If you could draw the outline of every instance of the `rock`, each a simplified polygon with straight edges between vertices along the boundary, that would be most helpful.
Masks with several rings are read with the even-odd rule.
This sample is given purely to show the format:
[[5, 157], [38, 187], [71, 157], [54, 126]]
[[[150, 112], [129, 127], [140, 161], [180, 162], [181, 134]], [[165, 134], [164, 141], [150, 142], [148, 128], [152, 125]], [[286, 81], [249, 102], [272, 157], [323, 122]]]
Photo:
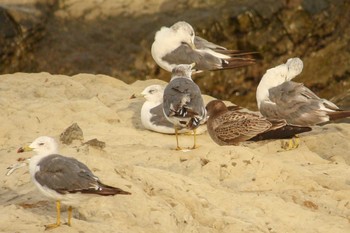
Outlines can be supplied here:
[[106, 144], [106, 143], [95, 138], [83, 143], [83, 145], [88, 145], [101, 150], [105, 148]]
[[67, 144], [67, 145], [71, 144], [74, 140], [78, 140], [82, 141], [84, 140], [83, 133], [82, 129], [79, 127], [77, 123], [74, 123], [66, 129], [60, 136], [60, 140], [63, 144]]

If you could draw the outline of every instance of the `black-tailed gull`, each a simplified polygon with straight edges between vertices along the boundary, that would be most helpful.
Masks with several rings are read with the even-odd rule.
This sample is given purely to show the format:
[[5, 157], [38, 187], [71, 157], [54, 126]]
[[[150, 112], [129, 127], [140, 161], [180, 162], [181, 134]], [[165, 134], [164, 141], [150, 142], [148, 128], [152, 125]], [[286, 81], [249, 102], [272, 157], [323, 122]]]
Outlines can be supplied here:
[[[141, 121], [143, 126], [147, 129], [155, 132], [167, 134], [175, 134], [175, 130], [173, 124], [165, 117], [163, 109], [163, 95], [165, 87], [161, 85], [150, 85], [143, 90], [141, 94], [146, 100], [142, 106], [141, 111]], [[196, 131], [197, 135], [206, 131], [206, 125], [201, 125]], [[178, 130], [178, 133], [193, 133], [193, 131], [184, 127], [183, 129]]]
[[192, 81], [191, 76], [193, 65], [186, 65], [182, 64], [175, 67], [172, 71], [172, 76], [170, 81], [164, 91], [163, 100], [163, 110], [166, 117], [174, 126], [176, 136], [177, 144], [177, 150], [181, 149], [178, 142], [178, 130], [182, 128], [186, 128], [194, 131], [194, 144], [192, 148], [196, 148], [196, 129], [202, 122], [206, 120], [206, 112], [201, 92], [198, 86]]
[[320, 98], [314, 93], [302, 84], [290, 81], [302, 72], [303, 66], [302, 60], [298, 58], [290, 58], [286, 63], [267, 70], [260, 82], [257, 88], [256, 97], [258, 107], [262, 115], [270, 119], [285, 119], [290, 124], [302, 126], [310, 126], [350, 116], [350, 111], [345, 111], [340, 109], [333, 103], [325, 99]]
[[311, 127], [303, 127], [288, 125], [285, 120], [269, 120], [264, 117], [251, 113], [234, 110], [230, 111], [222, 101], [218, 100], [213, 100], [208, 103], [206, 107], [208, 116], [207, 126], [209, 134], [213, 141], [220, 145], [237, 145], [241, 142], [248, 141], [248, 140], [255, 141], [270, 139], [280, 139], [291, 138], [297, 134], [304, 132], [310, 131]]
[[183, 64], [190, 64], [195, 63], [194, 72], [200, 72], [204, 70], [213, 70], [228, 69], [246, 66], [254, 64], [255, 60], [250, 56], [256, 52], [243, 52], [235, 50], [228, 50], [221, 46], [215, 44], [195, 35], [194, 31], [191, 25], [184, 21], [180, 21], [169, 27], [163, 27], [157, 32], [151, 49], [152, 57], [159, 66], [168, 71], [171, 72], [176, 65]]
[[79, 202], [93, 194], [105, 196], [120, 194], [127, 195], [131, 193], [124, 191], [124, 190], [103, 184], [91, 171], [87, 166], [74, 158], [62, 156], [58, 154], [58, 146], [56, 142], [52, 137], [42, 136], [36, 139], [28, 146], [21, 147], [18, 151], [18, 153], [29, 151], [33, 151], [37, 153], [31, 159], [29, 165], [29, 169], [32, 180], [41, 193], [50, 198], [56, 200], [56, 204], [57, 216], [56, 223], [45, 226], [48, 229], [55, 228], [61, 225], [60, 216], [60, 209], [61, 203], [68, 205], [68, 225], [71, 226], [72, 206], [76, 206]]

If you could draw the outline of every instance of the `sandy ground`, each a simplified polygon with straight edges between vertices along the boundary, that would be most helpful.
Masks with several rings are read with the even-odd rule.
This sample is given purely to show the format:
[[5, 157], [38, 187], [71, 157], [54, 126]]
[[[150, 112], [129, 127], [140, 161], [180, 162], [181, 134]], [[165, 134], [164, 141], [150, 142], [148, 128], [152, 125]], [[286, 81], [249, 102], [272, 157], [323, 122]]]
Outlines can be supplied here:
[[[96, 138], [106, 143], [106, 148], [100, 150], [77, 141], [69, 145], [60, 144], [61, 154], [75, 157], [89, 166], [104, 183], [119, 187], [133, 194], [129, 196], [94, 197], [81, 204], [80, 208], [75, 209], [72, 228], [65, 225], [50, 232], [153, 232], [175, 233], [182, 232], [214, 233], [225, 232], [289, 232], [338, 232], [350, 233], [350, 124], [340, 123], [317, 127], [315, 131], [301, 136], [301, 146], [294, 151], [280, 151], [280, 140], [247, 144], [235, 147], [221, 147], [212, 142], [207, 133], [198, 137], [199, 149], [187, 152], [175, 151], [175, 136], [164, 135], [144, 130], [138, 116], [144, 99], [128, 99], [132, 94], [141, 92], [146, 86], [162, 82], [157, 80], [141, 81], [129, 85], [108, 76], [82, 74], [71, 77], [46, 73], [34, 74], [17, 73], [0, 77], [0, 183], [0, 232], [44, 232], [44, 225], [55, 221], [55, 201], [48, 200], [38, 192], [30, 180], [27, 167], [21, 168], [9, 176], [5, 175], [8, 166], [16, 162], [19, 157], [31, 157], [31, 153], [17, 154], [16, 149], [42, 135], [54, 136], [58, 141], [60, 134], [75, 121], [84, 131], [84, 141]], [[180, 143], [184, 146], [192, 146], [192, 136], [181, 136]], [[67, 218], [67, 212], [64, 206], [62, 216], [64, 223]]]

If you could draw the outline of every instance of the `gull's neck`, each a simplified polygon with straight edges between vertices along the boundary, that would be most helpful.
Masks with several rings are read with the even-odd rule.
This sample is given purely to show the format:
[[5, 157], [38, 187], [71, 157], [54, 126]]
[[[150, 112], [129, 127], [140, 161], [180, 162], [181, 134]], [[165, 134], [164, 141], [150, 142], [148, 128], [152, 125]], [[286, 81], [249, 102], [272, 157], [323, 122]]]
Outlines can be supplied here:
[[44, 158], [48, 156], [53, 153], [38, 153], [36, 154], [32, 157], [31, 158], [29, 164], [29, 171], [33, 179], [35, 177], [35, 173], [39, 170], [40, 170], [40, 167], [37, 166], [40, 161]]
[[172, 76], [170, 81], [172, 81], [176, 79], [181, 78], [187, 79], [193, 82], [192, 78], [190, 77], [185, 76], [181, 75], [174, 75], [176, 76]]
[[262, 78], [257, 88], [256, 95], [257, 104], [259, 109], [262, 102], [266, 101], [270, 101], [269, 96], [269, 89], [278, 86], [287, 81], [288, 69], [288, 67], [284, 64], [275, 67], [268, 70], [267, 71]]

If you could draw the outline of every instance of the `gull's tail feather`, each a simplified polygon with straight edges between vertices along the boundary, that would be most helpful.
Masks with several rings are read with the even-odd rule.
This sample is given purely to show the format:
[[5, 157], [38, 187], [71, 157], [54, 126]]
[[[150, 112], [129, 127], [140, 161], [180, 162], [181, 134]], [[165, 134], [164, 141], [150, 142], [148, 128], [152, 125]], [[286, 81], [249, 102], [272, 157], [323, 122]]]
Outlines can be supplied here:
[[348, 117], [350, 117], [350, 111], [338, 110], [340, 111], [330, 112], [326, 114], [329, 116], [330, 121], [336, 120]]
[[244, 58], [235, 57], [227, 59], [222, 59], [222, 68], [219, 69], [230, 69], [242, 67], [249, 66], [255, 64], [255, 61], [257, 60], [250, 58]]
[[215, 52], [230, 56], [231, 57], [240, 57], [249, 58], [253, 58], [257, 59], [261, 57], [260, 53], [258, 52], [251, 52], [239, 50], [226, 50], [216, 49]]
[[285, 125], [285, 126], [259, 134], [256, 136], [250, 139], [250, 141], [256, 141], [274, 139], [284, 139], [291, 138], [298, 134], [310, 131], [312, 130], [311, 127], [305, 127], [290, 125]]
[[230, 69], [242, 67], [251, 65], [255, 64], [256, 61], [261, 58], [260, 53], [258, 52], [251, 52], [236, 50], [230, 50], [216, 49], [215, 52], [231, 57], [229, 58], [221, 59], [222, 62], [220, 68], [219, 66], [218, 70], [225, 69]]
[[123, 190], [119, 188], [114, 187], [106, 185], [101, 183], [100, 188], [101, 186], [101, 190], [99, 194], [100, 195], [108, 196], [109, 195], [129, 195], [132, 193]]
[[107, 196], [122, 195], [131, 195], [131, 193], [123, 190], [122, 189], [106, 185], [102, 183], [98, 182], [98, 188], [93, 188], [80, 190], [76, 190], [73, 192], [70, 193], [75, 193], [80, 192], [86, 194], [95, 194], [103, 196]]

